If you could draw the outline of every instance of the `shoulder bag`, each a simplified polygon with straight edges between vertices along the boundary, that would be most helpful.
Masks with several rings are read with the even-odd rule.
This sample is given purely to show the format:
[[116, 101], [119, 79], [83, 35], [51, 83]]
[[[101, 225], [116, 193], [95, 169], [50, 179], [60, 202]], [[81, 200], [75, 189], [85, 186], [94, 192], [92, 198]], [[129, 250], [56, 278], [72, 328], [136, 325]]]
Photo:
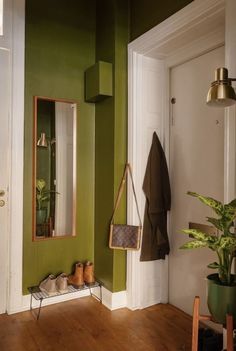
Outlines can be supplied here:
[[[139, 211], [134, 185], [132, 174], [131, 166], [127, 162], [125, 169], [119, 188], [118, 193], [116, 200], [110, 225], [110, 230], [109, 247], [113, 249], [132, 250], [138, 250], [140, 247], [140, 241], [142, 228], [142, 224]], [[128, 172], [131, 178], [132, 188], [135, 200], [137, 211], [139, 219], [139, 226], [124, 224], [114, 224], [114, 219], [115, 213], [118, 207], [124, 188], [127, 178]]]

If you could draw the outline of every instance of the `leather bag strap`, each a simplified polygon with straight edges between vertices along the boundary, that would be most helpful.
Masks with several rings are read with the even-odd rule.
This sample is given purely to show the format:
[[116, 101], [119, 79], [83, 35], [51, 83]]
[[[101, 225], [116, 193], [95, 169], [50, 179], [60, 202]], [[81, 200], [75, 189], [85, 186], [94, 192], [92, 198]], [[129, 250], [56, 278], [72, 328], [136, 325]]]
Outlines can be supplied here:
[[142, 227], [142, 223], [139, 211], [136, 193], [135, 190], [131, 167], [129, 163], [127, 163], [125, 167], [124, 173], [119, 187], [118, 194], [116, 199], [112, 216], [111, 220], [111, 224], [115, 223], [114, 222], [114, 219], [115, 213], [119, 205], [124, 188], [127, 179], [127, 175], [130, 174], [131, 181], [132, 185], [132, 188], [135, 200], [137, 212], [139, 220], [139, 224], [141, 228]]

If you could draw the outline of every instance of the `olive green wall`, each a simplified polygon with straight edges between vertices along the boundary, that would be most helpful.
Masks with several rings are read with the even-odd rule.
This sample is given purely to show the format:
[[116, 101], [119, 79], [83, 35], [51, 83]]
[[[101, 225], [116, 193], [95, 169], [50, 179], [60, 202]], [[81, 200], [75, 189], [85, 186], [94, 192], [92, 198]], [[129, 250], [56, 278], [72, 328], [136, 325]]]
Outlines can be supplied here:
[[[27, 294], [27, 286], [36, 284], [49, 273], [70, 272], [74, 261], [89, 259], [95, 261], [95, 273], [111, 291], [120, 291], [125, 289], [126, 273], [126, 252], [108, 249], [109, 224], [118, 187], [125, 165], [127, 154], [127, 43], [132, 40], [160, 22], [187, 4], [191, 0], [168, 0], [160, 2], [155, 0], [132, 0], [129, 11], [130, 0], [57, 0], [43, 1], [26, 0], [26, 25], [25, 102], [25, 152], [24, 175], [24, 231], [23, 274], [23, 291]], [[78, 134], [77, 157], [78, 165], [77, 188], [77, 237], [37, 242], [32, 242], [32, 140], [33, 118], [33, 95], [40, 95], [57, 98], [75, 99], [78, 103]], [[84, 71], [99, 60], [113, 63], [113, 96], [95, 104], [84, 102]], [[126, 211], [124, 195], [120, 209], [116, 217], [116, 222], [124, 222]]]
[[130, 42], [161, 22], [165, 20], [165, 19], [181, 9], [188, 4], [194, 0], [134, 0], [130, 0]]
[[[113, 64], [113, 97], [105, 99], [105, 100], [96, 104], [95, 141], [95, 261], [97, 276], [104, 282], [106, 287], [112, 291], [118, 291], [125, 290], [126, 286], [126, 256], [125, 252], [118, 250], [112, 250], [108, 248], [109, 230], [109, 223], [112, 213], [115, 198], [122, 175], [126, 161], [127, 137], [127, 47], [129, 34], [128, 29], [128, 2], [123, 0], [97, 0], [97, 7], [96, 48], [96, 60], [102, 60]], [[115, 219], [120, 222], [125, 222], [125, 194], [118, 214]]]
[[[72, 264], [77, 260], [94, 259], [94, 165], [95, 133], [95, 109], [94, 104], [88, 104], [84, 102], [84, 71], [95, 62], [95, 39], [96, 11], [95, 0], [78, 1], [74, 0], [43, 0], [39, 1], [26, 0], [26, 32], [25, 73], [25, 141], [24, 184], [24, 232], [23, 255], [23, 292], [27, 293], [27, 287], [36, 284], [49, 273], [70, 272]], [[54, 98], [62, 98], [75, 99], [78, 104], [78, 114], [77, 175], [77, 236], [73, 238], [60, 239], [37, 242], [32, 242], [32, 140], [33, 118], [33, 95], [39, 95]]]

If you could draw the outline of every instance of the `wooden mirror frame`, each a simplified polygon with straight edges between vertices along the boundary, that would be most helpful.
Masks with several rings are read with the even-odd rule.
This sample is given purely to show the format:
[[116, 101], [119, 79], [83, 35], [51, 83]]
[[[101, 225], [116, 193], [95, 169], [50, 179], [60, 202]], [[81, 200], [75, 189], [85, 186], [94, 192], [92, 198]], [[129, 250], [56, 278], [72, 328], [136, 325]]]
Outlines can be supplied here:
[[[40, 241], [53, 239], [72, 238], [76, 236], [76, 197], [77, 189], [76, 185], [77, 171], [77, 118], [77, 101], [65, 99], [44, 97], [45, 96], [34, 96], [33, 101], [34, 112], [33, 121], [33, 158], [32, 163], [33, 167], [32, 172], [32, 241]], [[43, 100], [55, 102], [67, 103], [75, 105], [75, 110], [73, 118], [73, 176], [73, 183], [72, 187], [73, 191], [72, 218], [72, 233], [55, 236], [41, 237], [36, 235], [36, 191], [37, 157], [37, 124], [38, 102], [39, 100]]]

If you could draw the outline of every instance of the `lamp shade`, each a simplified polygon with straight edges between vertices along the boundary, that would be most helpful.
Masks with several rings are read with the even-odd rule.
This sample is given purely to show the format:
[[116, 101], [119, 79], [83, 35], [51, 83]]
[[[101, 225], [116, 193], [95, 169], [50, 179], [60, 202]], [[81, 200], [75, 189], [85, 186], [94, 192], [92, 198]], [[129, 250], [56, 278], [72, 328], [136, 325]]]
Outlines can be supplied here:
[[48, 145], [46, 138], [46, 137], [45, 133], [41, 133], [40, 137], [37, 142], [37, 146], [42, 147], [47, 147]]
[[232, 84], [230, 79], [228, 77], [228, 70], [225, 68], [218, 68], [215, 73], [215, 77], [216, 81], [212, 82], [211, 87], [208, 92], [207, 99], [207, 105], [211, 106], [220, 107], [225, 107], [230, 106], [236, 103], [236, 95], [234, 90], [231, 84]]

